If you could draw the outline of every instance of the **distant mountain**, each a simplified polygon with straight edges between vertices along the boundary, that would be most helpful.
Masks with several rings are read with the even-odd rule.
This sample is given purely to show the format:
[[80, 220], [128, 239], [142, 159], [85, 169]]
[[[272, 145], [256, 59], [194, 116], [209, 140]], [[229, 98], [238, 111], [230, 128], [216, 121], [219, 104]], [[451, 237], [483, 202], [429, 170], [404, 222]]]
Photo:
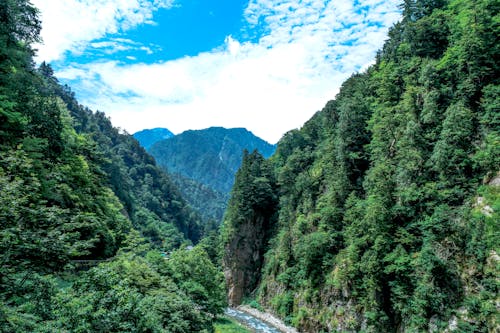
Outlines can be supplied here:
[[[185, 194], [186, 200], [206, 218], [220, 220], [229, 193], [234, 182], [234, 176], [240, 166], [244, 149], [249, 151], [258, 150], [264, 157], [270, 157], [275, 151], [275, 146], [263, 140], [244, 128], [238, 128], [228, 129], [220, 127], [214, 127], [202, 130], [190, 130], [168, 139], [157, 142], [150, 147], [149, 151], [159, 165], [167, 170], [171, 174], [178, 174], [185, 178], [193, 180], [195, 182], [179, 181], [177, 176], [172, 178], [177, 179], [181, 191]], [[213, 192], [203, 186], [207, 186], [222, 195], [224, 206], [221, 208], [221, 196], [217, 195], [218, 199], [214, 203], [211, 199]], [[203, 200], [203, 193], [212, 192], [212, 194]], [[203, 207], [199, 207], [201, 202], [204, 202]], [[202, 212], [213, 212], [207, 215]], [[214, 208], [207, 206], [214, 204]]]
[[220, 127], [213, 127], [203, 130], [192, 130], [186, 131], [169, 139], [157, 142], [148, 149], [160, 166], [165, 168], [171, 173], [177, 173], [209, 186], [222, 193], [229, 193], [234, 182], [234, 176], [242, 161], [242, 153], [244, 149], [251, 151], [257, 149], [263, 156], [268, 157], [275, 151], [275, 146], [259, 138], [249, 131], [243, 128], [228, 129]]
[[173, 137], [175, 135], [171, 131], [165, 128], [155, 128], [151, 129], [147, 129], [137, 132], [133, 135], [145, 149], [149, 149], [151, 145], [159, 141]]
[[185, 177], [178, 173], [170, 174], [171, 180], [179, 190], [183, 198], [190, 204], [192, 208], [196, 209], [205, 222], [209, 225], [214, 221], [217, 223], [222, 221], [227, 205], [229, 198], [229, 194], [220, 192], [207, 185], [205, 185], [195, 180]]

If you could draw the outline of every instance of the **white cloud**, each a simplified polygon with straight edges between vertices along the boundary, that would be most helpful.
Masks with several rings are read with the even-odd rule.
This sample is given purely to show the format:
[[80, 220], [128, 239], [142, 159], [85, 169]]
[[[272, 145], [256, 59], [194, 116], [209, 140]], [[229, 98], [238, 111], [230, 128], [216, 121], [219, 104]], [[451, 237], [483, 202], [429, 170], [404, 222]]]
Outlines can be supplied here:
[[160, 8], [167, 8], [171, 6], [173, 0], [54, 0], [32, 0], [33, 4], [40, 10], [43, 27], [41, 34], [44, 43], [35, 47], [39, 49], [37, 58], [41, 61], [52, 61], [61, 59], [67, 51], [78, 54], [92, 41], [100, 38], [106, 35], [128, 30], [141, 24], [151, 23], [154, 11]]
[[288, 130], [299, 127], [336, 94], [342, 82], [354, 72], [367, 67], [372, 63], [376, 52], [382, 45], [389, 27], [399, 19], [398, 0], [360, 0], [355, 2], [350, 0], [251, 0], [243, 15], [248, 23], [247, 30], [256, 29], [266, 32], [254, 43], [228, 36], [224, 45], [211, 51], [194, 56], [153, 64], [125, 64], [114, 61], [89, 63], [84, 65], [74, 64], [56, 75], [77, 82], [75, 88], [83, 103], [95, 109], [103, 110], [111, 117], [114, 124], [131, 132], [146, 128], [164, 126], [175, 132], [212, 126], [245, 127], [271, 142], [275, 142]]
[[161, 47], [157, 45], [151, 44], [147, 46], [129, 39], [119, 38], [111, 38], [109, 39], [101, 40], [89, 43], [86, 50], [88, 52], [92, 52], [99, 51], [105, 54], [110, 55], [125, 51], [142, 51], [149, 55], [154, 53], [153, 49], [156, 51], [160, 51]]

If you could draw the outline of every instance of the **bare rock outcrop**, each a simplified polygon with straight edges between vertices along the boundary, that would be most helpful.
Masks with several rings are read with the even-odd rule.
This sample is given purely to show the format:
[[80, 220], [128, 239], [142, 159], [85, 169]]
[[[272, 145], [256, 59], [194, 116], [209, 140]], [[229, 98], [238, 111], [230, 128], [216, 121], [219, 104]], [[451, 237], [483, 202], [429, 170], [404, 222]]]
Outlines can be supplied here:
[[224, 260], [224, 272], [228, 289], [228, 301], [230, 306], [238, 306], [242, 301], [245, 296], [249, 294], [257, 287], [263, 262], [264, 246], [266, 241], [266, 222], [264, 216], [254, 216], [246, 220], [239, 226], [238, 230], [226, 246]]

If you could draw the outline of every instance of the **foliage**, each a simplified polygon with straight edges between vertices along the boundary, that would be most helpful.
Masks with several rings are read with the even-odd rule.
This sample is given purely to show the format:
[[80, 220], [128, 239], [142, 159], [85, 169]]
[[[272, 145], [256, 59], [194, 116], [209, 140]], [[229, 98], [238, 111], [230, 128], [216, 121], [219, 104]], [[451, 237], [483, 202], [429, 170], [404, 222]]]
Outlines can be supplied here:
[[223, 318], [218, 319], [214, 326], [215, 332], [216, 333], [246, 333], [251, 332], [242, 325], [235, 321], [225, 317], [221, 317]]
[[174, 174], [170, 174], [172, 181], [192, 208], [197, 210], [204, 221], [206, 227], [209, 227], [213, 221], [218, 226], [222, 220], [226, 209], [229, 198], [229, 194], [220, 192], [207, 185], [205, 185], [192, 179], [185, 177], [178, 173]]
[[[31, 43], [39, 40], [40, 25], [35, 8], [26, 0], [9, 0], [0, 2], [0, 332], [50, 332], [63, 331], [86, 332], [125, 332], [136, 331], [159, 332], [204, 332], [212, 330], [212, 321], [225, 304], [220, 275], [204, 250], [198, 248], [185, 260], [181, 258], [165, 260], [157, 250], [169, 251], [180, 246], [198, 242], [202, 232], [199, 216], [189, 208], [167, 175], [156, 166], [154, 160], [131, 136], [112, 127], [111, 122], [100, 111], [95, 113], [78, 104], [69, 88], [59, 84], [48, 64], [44, 63], [35, 68]], [[201, 280], [200, 274], [193, 277], [184, 270], [183, 281], [171, 270], [183, 265], [193, 265], [210, 273], [210, 279]], [[96, 266], [85, 272], [80, 266], [81, 260], [88, 260]]]
[[[33, 66], [31, 43], [39, 40], [40, 23], [35, 9], [27, 0], [0, 1], [0, 331], [13, 332], [95, 331], [208, 332], [225, 306], [222, 276], [218, 269], [222, 244], [225, 248], [224, 260], [237, 304], [244, 296], [257, 294], [259, 302], [306, 331], [347, 330], [372, 332], [415, 331], [443, 331], [456, 325], [460, 331], [497, 331], [499, 225], [500, 197], [498, 184], [499, 146], [499, 6], [496, 0], [405, 0], [402, 5], [403, 20], [393, 27], [373, 66], [345, 81], [338, 95], [300, 129], [286, 133], [269, 162], [257, 152], [244, 152], [225, 215], [222, 238], [209, 226], [205, 230], [208, 237], [192, 249], [184, 245], [198, 242], [203, 232], [198, 214], [191, 210], [171, 181], [133, 137], [114, 128], [101, 111], [95, 113], [79, 105], [69, 87], [59, 85], [49, 65]], [[249, 132], [212, 129], [213, 135], [202, 150], [174, 149], [172, 163], [193, 163], [192, 154], [201, 155], [203, 163], [188, 177], [207, 176], [219, 172], [228, 176], [220, 187], [227, 192], [240, 161], [240, 141], [253, 141]], [[79, 259], [93, 259], [96, 266], [84, 272], [77, 265]], [[180, 147], [200, 140], [195, 132], [187, 132]], [[202, 189], [192, 196], [204, 196]]]
[[[498, 274], [498, 185], [480, 186], [498, 178], [499, 154], [498, 52], [499, 14], [498, 1], [448, 1], [408, 0], [402, 2], [403, 19], [390, 30], [388, 40], [376, 58], [376, 63], [363, 73], [355, 74], [343, 84], [338, 95], [300, 129], [289, 132], [281, 140], [271, 161], [280, 196], [274, 207], [278, 212], [278, 221], [271, 240], [263, 244], [265, 264], [260, 275], [259, 302], [307, 331], [344, 331], [391, 332], [443, 331], [455, 322], [460, 330], [481, 332], [499, 330], [494, 308], [499, 284], [491, 279]], [[252, 182], [246, 179], [235, 184], [231, 201], [238, 196], [238, 206], [229, 207], [226, 217], [226, 239], [234, 239], [242, 230], [235, 221], [242, 221], [251, 211], [249, 204], [262, 198], [249, 190], [239, 191]]]
[[267, 158], [275, 151], [275, 146], [268, 143], [242, 128], [227, 129], [218, 127], [213, 127], [202, 130], [192, 130], [184, 132], [169, 139], [160, 141], [151, 146], [149, 150], [161, 167], [173, 175], [173, 180], [191, 206], [201, 214], [205, 222], [212, 220], [220, 224], [226, 208], [236, 172], [241, 165], [244, 149], [251, 151], [256, 149]]
[[[78, 331], [114, 331], [118, 332], [137, 331], [160, 332], [198, 332], [212, 329], [213, 316], [222, 313], [221, 308], [214, 307], [210, 308], [211, 312], [206, 311], [207, 299], [213, 303], [223, 304], [224, 297], [221, 285], [205, 284], [214, 281], [204, 276], [205, 280], [200, 282], [200, 275], [190, 276], [185, 272], [173, 271], [172, 268], [185, 268], [186, 264], [209, 269], [213, 276], [217, 276], [213, 266], [207, 262], [207, 254], [196, 247], [187, 259], [180, 255], [174, 255], [166, 259], [156, 252], [150, 252], [144, 257], [138, 255], [134, 248], [131, 252], [124, 251], [110, 263], [102, 264], [84, 274], [68, 289], [62, 291], [55, 296], [56, 303], [55, 320], [48, 324], [63, 330]], [[182, 281], [177, 278], [182, 274]]]
[[251, 153], [245, 150], [241, 167], [236, 174], [235, 182], [222, 228], [221, 235], [225, 253], [223, 257], [223, 263], [227, 280], [234, 280], [229, 296], [229, 303], [233, 306], [238, 305], [257, 287], [259, 276], [263, 263], [262, 257], [265, 251], [265, 246], [271, 235], [275, 223], [276, 201], [275, 180], [272, 174], [269, 162], [256, 150]]
[[216, 319], [219, 314], [222, 314], [226, 306], [225, 297], [225, 286], [223, 276], [212, 263], [208, 255], [200, 245], [190, 250], [186, 249], [181, 249], [173, 252], [168, 261], [168, 269], [175, 283], [197, 304], [197, 308], [204, 312], [211, 314], [213, 319]]

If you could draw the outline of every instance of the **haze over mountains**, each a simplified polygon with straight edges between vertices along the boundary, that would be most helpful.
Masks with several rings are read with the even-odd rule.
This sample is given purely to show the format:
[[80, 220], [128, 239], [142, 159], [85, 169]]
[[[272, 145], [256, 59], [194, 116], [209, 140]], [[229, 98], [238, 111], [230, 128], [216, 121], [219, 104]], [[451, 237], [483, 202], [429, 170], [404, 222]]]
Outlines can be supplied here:
[[[168, 137], [169, 130], [160, 128], [144, 130], [134, 134], [135, 138], [143, 145], [156, 160], [158, 165], [170, 173], [173, 180], [189, 203], [199, 211], [205, 219], [213, 219], [220, 222], [224, 212], [234, 180], [235, 174], [241, 164], [244, 149], [249, 151], [258, 150], [264, 157], [270, 157], [274, 152], [276, 147], [256, 136], [251, 132], [243, 128], [236, 128], [228, 129], [220, 127], [212, 127], [207, 129], [186, 131], [178, 135]], [[161, 138], [167, 134], [166, 140]]]

